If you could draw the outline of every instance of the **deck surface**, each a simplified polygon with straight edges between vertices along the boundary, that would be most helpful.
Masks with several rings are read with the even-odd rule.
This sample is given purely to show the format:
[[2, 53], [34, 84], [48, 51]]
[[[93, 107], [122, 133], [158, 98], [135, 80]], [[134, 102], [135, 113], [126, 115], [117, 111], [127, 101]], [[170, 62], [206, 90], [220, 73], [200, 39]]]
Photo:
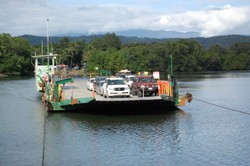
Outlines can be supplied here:
[[[160, 113], [165, 112], [176, 109], [175, 102], [163, 100], [160, 96], [149, 96], [141, 97], [130, 95], [130, 97], [119, 97], [105, 98], [102, 96], [98, 95], [87, 89], [87, 80], [81, 79], [74, 79], [74, 83], [68, 83], [64, 85], [63, 92], [63, 101], [69, 102], [60, 106], [57, 111], [79, 111], [87, 113], [110, 114], [145, 114]], [[89, 102], [85, 102], [85, 99], [90, 99]], [[94, 96], [95, 100], [92, 99]]]
[[95, 100], [98, 101], [135, 101], [158, 100], [162, 100], [160, 96], [151, 96], [139, 97], [131, 95], [129, 96], [131, 97], [119, 97], [105, 98], [102, 96], [96, 94], [89, 90], [87, 90], [87, 81], [85, 80], [74, 80], [74, 83], [69, 83], [65, 84], [64, 89], [64, 99], [70, 99], [72, 95], [74, 99], [75, 98], [93, 97], [94, 95]]

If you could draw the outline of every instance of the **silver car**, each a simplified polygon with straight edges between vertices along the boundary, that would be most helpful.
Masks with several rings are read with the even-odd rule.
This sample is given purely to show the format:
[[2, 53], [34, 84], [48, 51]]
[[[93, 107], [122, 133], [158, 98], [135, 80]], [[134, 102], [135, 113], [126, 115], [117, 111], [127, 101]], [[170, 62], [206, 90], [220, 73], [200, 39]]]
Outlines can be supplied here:
[[94, 89], [94, 82], [95, 78], [89, 78], [87, 82], [87, 89], [91, 91]]
[[105, 81], [100, 81], [96, 84], [95, 88], [96, 94], [102, 96], [103, 96], [103, 85]]

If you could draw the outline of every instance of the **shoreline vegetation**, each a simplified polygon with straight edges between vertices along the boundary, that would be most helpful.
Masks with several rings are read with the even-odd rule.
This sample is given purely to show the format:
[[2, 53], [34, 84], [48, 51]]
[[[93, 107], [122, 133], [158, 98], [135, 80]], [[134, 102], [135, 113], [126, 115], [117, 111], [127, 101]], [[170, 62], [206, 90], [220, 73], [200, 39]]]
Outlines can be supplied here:
[[73, 70], [65, 70], [67, 71], [63, 70], [55, 70], [55, 76], [60, 76], [65, 78], [66, 77], [94, 77], [99, 75], [98, 72], [95, 72], [85, 73], [83, 69], [77, 70], [71, 69]]
[[[108, 33], [87, 43], [84, 41], [70, 41], [68, 37], [63, 37], [59, 43], [51, 43], [49, 48], [56, 54], [58, 54], [56, 61], [57, 66], [65, 65], [69, 69], [67, 75], [80, 76], [84, 76], [84, 72], [86, 72], [86, 76], [95, 75], [101, 70], [114, 74], [123, 69], [127, 69], [135, 73], [146, 71], [150, 72], [155, 71], [168, 71], [170, 62], [169, 61], [171, 55], [173, 59], [174, 72], [194, 72], [223, 71], [250, 70], [250, 42], [237, 42], [228, 47], [223, 47], [217, 42], [207, 48], [191, 38], [189, 39], [180, 39], [173, 41], [165, 40], [148, 43], [133, 43], [125, 44], [121, 42], [120, 38], [113, 33], [111, 34]], [[47, 53], [46, 47], [41, 50], [41, 45], [34, 46], [30, 45], [29, 41], [20, 37], [13, 37], [9, 34], [0, 34], [0, 77], [13, 76], [28, 76], [33, 75], [34, 68], [31, 62], [32, 61], [31, 56]], [[74, 68], [78, 68], [81, 70], [74, 70]], [[42, 63], [46, 65], [46, 60]]]
[[[71, 70], [64, 71], [62, 70], [55, 70], [55, 76], [63, 78], [73, 77], [84, 77], [89, 78], [98, 76], [102, 75], [98, 72], [89, 72], [85, 74], [83, 69], [77, 70], [73, 70], [73, 69]], [[201, 71], [197, 72], [176, 72], [175, 74], [176, 76], [185, 74], [200, 73], [198, 74], [202, 73], [206, 74], [220, 72], [228, 72], [230, 71]], [[0, 78], [16, 77], [18, 75], [10, 75], [0, 74]], [[250, 70], [231, 70], [230, 72], [250, 72]], [[35, 75], [30, 74], [32, 75], [28, 75], [32, 77]], [[164, 73], [167, 73], [163, 71], [161, 71]]]
[[7, 77], [9, 75], [1, 74], [0, 72], [0, 78]]

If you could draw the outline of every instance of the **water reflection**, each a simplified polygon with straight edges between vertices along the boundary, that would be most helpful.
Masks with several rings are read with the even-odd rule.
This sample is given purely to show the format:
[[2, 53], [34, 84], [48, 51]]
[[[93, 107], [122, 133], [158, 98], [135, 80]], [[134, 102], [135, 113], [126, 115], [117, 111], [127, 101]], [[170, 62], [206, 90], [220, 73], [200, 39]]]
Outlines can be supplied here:
[[[111, 164], [119, 161], [122, 165], [126, 164], [126, 160], [128, 159], [132, 160], [130, 164], [140, 163], [145, 165], [145, 162], [141, 163], [140, 158], [144, 158], [148, 162], [155, 165], [155, 163], [166, 164], [166, 158], [161, 160], [161, 155], [173, 155], [176, 153], [181, 153], [182, 146], [185, 145], [183, 136], [183, 132], [188, 133], [188, 130], [192, 124], [187, 125], [182, 123], [192, 123], [192, 117], [181, 110], [176, 110], [162, 114], [144, 115], [108, 116], [102, 115], [92, 115], [79, 113], [49, 114], [48, 117], [46, 126], [48, 131], [46, 134], [46, 154], [57, 154], [55, 158], [49, 155], [46, 155], [46, 160], [50, 164], [59, 164], [68, 165], [61, 161], [60, 156], [64, 156], [64, 161], [66, 153], [69, 159], [72, 158], [71, 152], [78, 156], [82, 156], [83, 155], [88, 158], [89, 165], [96, 164]], [[67, 142], [74, 142], [74, 146], [70, 143], [74, 148], [68, 146]], [[111, 155], [114, 156], [109, 160], [104, 160]], [[79, 162], [87, 160], [78, 158]]]
[[185, 73], [186, 72], [180, 73], [176, 73], [176, 77], [177, 77], [179, 81], [188, 82], [196, 82], [200, 81], [216, 79], [227, 78], [249, 78], [250, 76], [250, 75], [249, 71], [236, 71], [228, 72], [216, 71], [212, 71], [210, 72], [197, 72], [191, 73], [193, 72]]
[[[250, 165], [250, 157], [249, 159], [250, 147], [249, 116], [241, 113], [230, 111], [226, 111], [222, 108], [212, 106], [193, 100], [191, 104], [183, 107], [179, 110], [143, 115], [95, 115], [80, 113], [45, 113], [41, 102], [39, 93], [35, 92], [35, 79], [8, 80], [2, 80], [0, 83], [0, 98], [1, 103], [0, 108], [0, 165], [41, 165], [42, 161], [42, 147], [45, 145], [45, 165], [127, 165], [222, 165], [235, 165], [240, 166]], [[250, 87], [249, 89], [250, 77], [250, 73], [230, 72], [223, 72], [197, 76], [185, 75], [183, 77], [178, 77], [184, 88], [180, 88], [181, 92], [184, 89], [190, 89], [195, 98], [243, 111], [248, 113], [250, 106], [249, 101]], [[45, 144], [43, 142], [44, 121], [46, 122], [45, 127]]]

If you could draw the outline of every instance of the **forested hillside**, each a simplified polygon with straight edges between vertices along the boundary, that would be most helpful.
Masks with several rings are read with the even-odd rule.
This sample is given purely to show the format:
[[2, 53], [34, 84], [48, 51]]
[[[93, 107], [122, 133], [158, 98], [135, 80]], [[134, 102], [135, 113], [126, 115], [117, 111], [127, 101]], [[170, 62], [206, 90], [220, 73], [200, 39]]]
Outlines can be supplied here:
[[233, 45], [234, 44], [244, 42], [250, 42], [250, 36], [238, 35], [228, 35], [224, 36], [217, 36], [206, 38], [199, 37], [197, 38], [190, 38], [196, 41], [202, 45], [206, 47], [208, 47], [212, 45], [217, 44], [221, 46], [222, 47], [229, 47]]
[[[222, 47], [229, 47], [234, 44], [236, 43], [243, 42], [250, 42], [250, 36], [238, 35], [228, 35], [224, 36], [217, 36], [205, 38], [203, 37], [190, 38], [188, 39], [196, 41], [206, 48], [212, 45], [217, 44], [221, 46]], [[182, 40], [182, 38], [167, 38], [163, 39], [151, 38], [128, 37], [124, 36], [118, 36], [122, 44], [127, 44], [146, 43], [161, 42]], [[79, 41], [86, 40], [84, 41], [88, 44], [93, 40], [97, 40], [95, 39], [101, 38], [106, 35], [91, 35], [87, 36], [69, 37], [66, 38], [68, 38], [70, 42]], [[24, 36], [19, 36], [21, 37], [28, 40], [32, 46], [37, 45], [41, 45], [42, 40], [45, 44], [46, 42], [46, 37], [29, 35], [22, 35]], [[52, 42], [52, 43], [56, 43], [58, 44], [63, 37], [53, 36], [50, 38]]]
[[[209, 71], [232, 70], [250, 70], [250, 42], [241, 42], [235, 43], [227, 47], [223, 47], [216, 43], [208, 47], [202, 45], [193, 39], [182, 39], [170, 41], [165, 40], [143, 43], [130, 43], [126, 44], [122, 43], [121, 39], [113, 33], [114, 34], [108, 34], [90, 40], [89, 43], [84, 40], [77, 41], [72, 41], [67, 37], [60, 38], [59, 42], [50, 44], [50, 47], [53, 47], [53, 52], [59, 54], [57, 61], [57, 65], [65, 64], [72, 68], [76, 66], [81, 66], [86, 65], [87, 72], [96, 72], [96, 66], [100, 70], [106, 70], [114, 73], [122, 69], [126, 68], [134, 72], [143, 71], [167, 71], [169, 62], [169, 55], [173, 56], [174, 71], [182, 72], [185, 71]], [[29, 45], [28, 41], [19, 37], [12, 37], [8, 34], [1, 34], [0, 39], [1, 46], [0, 53], [0, 73], [15, 74], [26, 75], [33, 70], [29, 57], [35, 53], [40, 54], [41, 50], [40, 44], [36, 46]]]

